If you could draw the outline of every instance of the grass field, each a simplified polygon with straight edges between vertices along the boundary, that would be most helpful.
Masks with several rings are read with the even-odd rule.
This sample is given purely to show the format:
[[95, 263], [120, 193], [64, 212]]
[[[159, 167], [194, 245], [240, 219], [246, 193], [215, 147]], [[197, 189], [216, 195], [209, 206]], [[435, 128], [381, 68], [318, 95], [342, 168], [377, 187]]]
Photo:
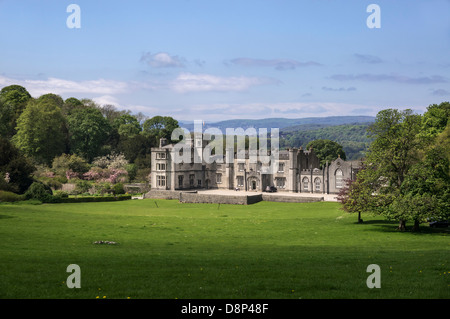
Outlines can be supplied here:
[[[365, 224], [356, 224], [356, 215], [350, 215], [340, 210], [338, 203], [324, 202], [305, 204], [262, 202], [248, 206], [205, 204], [182, 204], [177, 201], [145, 199], [121, 202], [31, 205], [11, 204], [0, 204], [0, 298], [118, 298], [122, 299], [153, 298], [183, 299], [190, 298], [281, 298], [285, 299], [336, 298], [450, 298], [450, 243], [448, 230], [433, 230], [426, 226], [418, 233], [395, 231], [396, 223], [387, 222], [380, 217], [363, 216]], [[69, 264], [78, 264], [81, 270], [81, 288], [68, 289], [66, 283], [69, 274], [66, 269]], [[381, 267], [381, 288], [369, 289], [365, 283], [370, 274], [366, 270], [371, 263]], [[94, 241], [116, 241], [117, 245], [94, 245]]]

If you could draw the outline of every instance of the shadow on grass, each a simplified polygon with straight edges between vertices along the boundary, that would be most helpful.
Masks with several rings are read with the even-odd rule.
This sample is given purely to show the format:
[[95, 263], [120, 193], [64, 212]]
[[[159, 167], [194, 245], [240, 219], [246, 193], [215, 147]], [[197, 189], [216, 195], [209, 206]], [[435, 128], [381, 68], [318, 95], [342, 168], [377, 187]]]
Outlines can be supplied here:
[[420, 225], [419, 230], [413, 231], [413, 225], [406, 225], [406, 229], [403, 231], [398, 230], [398, 222], [394, 221], [382, 220], [369, 220], [367, 221], [363, 221], [362, 223], [354, 222], [354, 225], [368, 225], [375, 226], [367, 230], [371, 231], [394, 232], [401, 232], [410, 233], [415, 235], [430, 234], [450, 234], [450, 227], [437, 228], [431, 227], [426, 223]]
[[4, 215], [0, 215], [0, 219], [5, 219], [16, 218], [16, 216]]

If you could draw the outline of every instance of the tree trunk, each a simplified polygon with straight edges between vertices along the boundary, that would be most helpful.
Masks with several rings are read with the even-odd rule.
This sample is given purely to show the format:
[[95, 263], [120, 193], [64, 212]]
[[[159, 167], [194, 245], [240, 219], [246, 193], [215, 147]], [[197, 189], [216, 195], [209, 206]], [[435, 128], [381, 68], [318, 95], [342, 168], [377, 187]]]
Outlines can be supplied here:
[[358, 212], [358, 223], [363, 223], [363, 220], [361, 218], [361, 212]]
[[416, 220], [418, 219], [414, 220], [414, 225], [412, 229], [413, 232], [419, 231], [419, 226], [420, 224], [418, 220]]
[[406, 229], [406, 221], [404, 220], [400, 220], [399, 223], [399, 225], [397, 229], [401, 231], [405, 231]]

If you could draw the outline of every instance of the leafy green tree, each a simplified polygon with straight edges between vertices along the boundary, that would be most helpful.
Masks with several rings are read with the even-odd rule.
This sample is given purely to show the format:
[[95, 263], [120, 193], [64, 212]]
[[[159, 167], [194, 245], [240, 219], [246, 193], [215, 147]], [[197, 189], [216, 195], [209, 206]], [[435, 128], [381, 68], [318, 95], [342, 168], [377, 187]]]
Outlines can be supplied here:
[[68, 98], [64, 101], [62, 109], [64, 115], [66, 116], [70, 115], [73, 111], [80, 108], [84, 108], [85, 106], [81, 101], [76, 98], [72, 97]]
[[321, 166], [325, 165], [327, 161], [331, 162], [335, 160], [339, 157], [345, 160], [346, 156], [342, 146], [338, 143], [330, 140], [324, 139], [321, 139], [312, 141], [307, 144], [307, 149], [312, 148], [317, 156], [320, 162]]
[[[374, 140], [370, 147], [370, 151], [367, 157], [367, 165], [369, 169], [364, 172], [366, 180], [369, 180], [372, 187], [372, 191], [377, 194], [375, 207], [378, 212], [383, 215], [389, 217], [393, 216], [390, 209], [390, 205], [395, 198], [401, 196], [400, 189], [411, 167], [419, 161], [419, 155], [418, 151], [422, 145], [422, 141], [418, 138], [418, 134], [421, 130], [422, 120], [421, 116], [413, 113], [410, 109], [401, 111], [394, 109], [388, 109], [378, 112], [375, 123], [369, 127], [369, 134]], [[396, 219], [399, 221], [399, 229], [404, 231], [407, 218], [402, 215], [398, 215]]]
[[9, 191], [22, 194], [26, 191], [33, 181], [31, 174], [35, 171], [35, 167], [31, 163], [8, 139], [0, 137], [0, 190]]
[[179, 127], [178, 122], [171, 117], [167, 116], [156, 116], [146, 120], [143, 124], [143, 135], [151, 139], [153, 145], [159, 145], [159, 139], [164, 137], [171, 141], [171, 134], [175, 128]]
[[445, 220], [450, 218], [450, 188], [449, 161], [441, 145], [437, 144], [427, 149], [424, 158], [411, 168], [400, 189], [400, 196], [395, 197], [388, 212], [388, 216], [397, 219], [414, 220], [413, 232], [419, 230], [419, 224], [431, 220]]
[[121, 137], [124, 137], [131, 138], [139, 134], [142, 130], [141, 126], [136, 117], [133, 116], [129, 114], [124, 114], [117, 118], [113, 121], [113, 126], [118, 132]]
[[75, 154], [63, 154], [54, 158], [52, 164], [52, 169], [56, 175], [62, 176], [64, 177], [69, 170], [72, 173], [76, 174], [81, 178], [83, 174], [90, 170], [90, 166], [84, 159], [79, 156]]
[[444, 103], [430, 105], [427, 109], [423, 116], [423, 121], [422, 128], [421, 137], [435, 137], [445, 129], [450, 118], [450, 102], [442, 102]]
[[364, 211], [371, 211], [382, 215], [391, 220], [399, 220], [399, 230], [405, 230], [407, 221], [414, 221], [413, 231], [418, 230], [420, 224], [430, 219], [440, 219], [449, 217], [450, 205], [450, 185], [449, 170], [448, 141], [443, 136], [449, 133], [444, 129], [447, 121], [436, 121], [426, 124], [428, 131], [424, 133], [424, 121], [427, 117], [413, 114], [411, 110], [400, 111], [389, 109], [378, 113], [376, 121], [370, 129], [370, 133], [374, 138], [366, 160], [364, 169], [358, 172], [356, 182], [349, 187], [343, 202], [345, 210], [350, 204], [350, 211], [357, 211], [364, 207]]
[[65, 124], [65, 118], [63, 117], [57, 96], [51, 95], [44, 95], [35, 100], [30, 100], [17, 122], [17, 133], [13, 138], [15, 145], [29, 157], [34, 159], [36, 162], [49, 165], [54, 157], [64, 152], [66, 147]]
[[102, 147], [108, 138], [111, 128], [107, 120], [103, 116], [101, 112], [96, 108], [86, 107], [88, 108], [77, 109], [70, 115], [67, 117], [68, 123], [70, 144], [72, 152], [81, 155], [90, 163], [94, 158], [102, 153]]
[[341, 189], [337, 197], [337, 199], [342, 205], [343, 210], [349, 213], [358, 213], [358, 223], [362, 223], [363, 221], [361, 217], [362, 213], [368, 210], [372, 205], [373, 198], [371, 185], [368, 185], [368, 180], [365, 179], [364, 173], [367, 169], [364, 162], [362, 162], [360, 167], [359, 174], [358, 178], [354, 180], [348, 179], [346, 182], [346, 186]]
[[124, 154], [126, 158], [130, 163], [134, 163], [137, 158], [141, 157], [145, 157], [146, 154], [150, 154], [151, 146], [152, 148], [151, 140], [141, 134], [139, 134], [131, 137], [121, 136], [117, 148], [119, 152]]
[[11, 85], [5, 87], [0, 90], [0, 136], [11, 138], [16, 132], [17, 120], [25, 108], [28, 101], [32, 99], [31, 95], [29, 93], [24, 87], [17, 85]]

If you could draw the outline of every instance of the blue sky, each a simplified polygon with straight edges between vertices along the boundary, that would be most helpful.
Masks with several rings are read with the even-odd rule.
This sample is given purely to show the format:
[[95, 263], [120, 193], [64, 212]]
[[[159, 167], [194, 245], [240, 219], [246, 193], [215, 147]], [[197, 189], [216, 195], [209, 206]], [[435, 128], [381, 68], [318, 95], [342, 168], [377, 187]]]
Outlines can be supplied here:
[[[35, 98], [46, 93], [56, 93], [63, 97], [90, 98], [100, 104], [113, 104], [119, 109], [129, 109], [134, 113], [141, 112], [148, 116], [168, 115], [182, 121], [203, 120], [211, 122], [228, 119], [281, 117], [292, 118], [343, 115], [374, 115], [383, 108], [411, 108], [422, 114], [428, 105], [450, 100], [450, 0], [370, 0], [291, 0], [240, 0], [172, 0], [128, 1], [78, 0], [64, 1], [0, 0], [0, 87], [15, 84], [23, 85]], [[366, 20], [372, 13], [365, 11], [370, 4], [377, 4], [381, 10], [381, 28], [368, 28]], [[72, 2], [80, 7], [81, 28], [68, 28], [66, 21], [71, 14], [65, 10]]]

